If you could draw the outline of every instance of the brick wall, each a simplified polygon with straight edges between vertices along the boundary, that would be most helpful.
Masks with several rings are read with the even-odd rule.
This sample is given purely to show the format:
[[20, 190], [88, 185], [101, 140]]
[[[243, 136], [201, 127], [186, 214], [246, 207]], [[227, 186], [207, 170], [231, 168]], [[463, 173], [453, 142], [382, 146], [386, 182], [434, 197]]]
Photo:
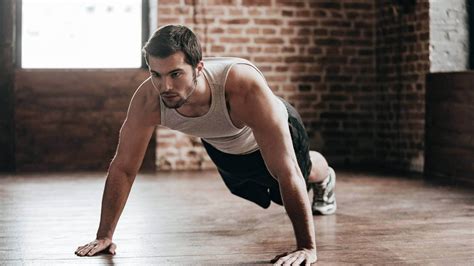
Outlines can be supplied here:
[[[428, 0], [419, 0], [415, 6], [404, 6], [389, 0], [377, 1], [376, 65], [377, 82], [376, 135], [375, 144], [376, 160], [380, 165], [392, 168], [422, 172], [424, 160], [425, 80], [430, 68], [429, 55], [429, 5]], [[403, 1], [409, 3], [412, 1]]]
[[[250, 59], [262, 70], [275, 93], [291, 102], [301, 113], [311, 139], [311, 147], [322, 152], [333, 165], [369, 163], [377, 162], [383, 166], [419, 171], [423, 164], [425, 74], [429, 71], [429, 0], [419, 0], [413, 10], [405, 10], [393, 3], [413, 1], [331, 0], [253, 0], [160, 0], [157, 7], [158, 25], [181, 23], [188, 25], [196, 31], [203, 42], [205, 56], [237, 56]], [[118, 131], [124, 117], [130, 96], [146, 75], [146, 71], [30, 71], [18, 70], [13, 80], [14, 73], [8, 76], [15, 82], [16, 151], [18, 170], [104, 169], [112, 157], [117, 143]], [[157, 135], [156, 163], [160, 169], [200, 169], [212, 167], [197, 138], [191, 138], [159, 127]], [[149, 150], [144, 163], [145, 168], [155, 165], [154, 153]]]
[[[118, 139], [119, 129], [125, 117], [129, 101], [136, 88], [147, 76], [147, 70], [29, 70], [15, 69], [15, 49], [19, 47], [14, 40], [16, 6], [15, 1], [0, 1], [0, 151], [0, 170], [14, 171], [106, 170], [114, 154]], [[152, 139], [141, 169], [155, 169], [154, 139]]]
[[[103, 70], [98, 71], [76, 70], [18, 70], [16, 74], [15, 86], [16, 108], [15, 116], [16, 126], [16, 157], [17, 170], [22, 171], [94, 170], [107, 170], [109, 164], [114, 155], [118, 140], [119, 129], [125, 117], [129, 102], [133, 93], [138, 86], [147, 76], [147, 72], [143, 70], [115, 70], [111, 71]], [[154, 169], [154, 140], [152, 140], [143, 164], [143, 169]]]
[[[262, 70], [272, 90], [295, 106], [302, 116], [311, 140], [311, 147], [322, 152], [334, 164], [368, 162], [374, 155], [373, 131], [375, 94], [374, 1], [368, 0], [345, 1], [259, 0], [202, 0], [170, 1], [160, 0], [158, 7], [158, 25], [177, 23], [189, 25], [198, 35], [203, 43], [204, 56], [234, 56], [246, 58], [253, 62]], [[195, 169], [211, 167], [198, 139], [185, 136], [160, 127], [157, 134], [157, 164], [159, 169]], [[188, 161], [188, 154], [192, 155]]]
[[469, 37], [468, 14], [466, 6], [466, 0], [452, 0], [448, 1], [442, 0], [431, 0], [429, 12], [430, 14], [430, 50], [431, 72], [460, 71], [465, 70], [469, 68]]

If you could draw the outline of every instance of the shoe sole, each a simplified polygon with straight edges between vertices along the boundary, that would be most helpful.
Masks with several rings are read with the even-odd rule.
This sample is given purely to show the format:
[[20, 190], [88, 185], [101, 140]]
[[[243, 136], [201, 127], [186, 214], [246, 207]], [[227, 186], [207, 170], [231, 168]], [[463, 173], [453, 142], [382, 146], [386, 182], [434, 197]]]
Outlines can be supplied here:
[[323, 209], [312, 210], [313, 215], [330, 215], [335, 213], [337, 209], [337, 205], [335, 201], [334, 204], [334, 205], [329, 208], [322, 210]]

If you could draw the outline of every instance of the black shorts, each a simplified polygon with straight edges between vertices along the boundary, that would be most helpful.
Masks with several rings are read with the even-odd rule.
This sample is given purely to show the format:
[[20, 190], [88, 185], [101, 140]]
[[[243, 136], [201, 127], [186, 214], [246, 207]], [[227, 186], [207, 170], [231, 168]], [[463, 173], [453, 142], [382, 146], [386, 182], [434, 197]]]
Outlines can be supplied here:
[[[202, 140], [204, 146], [211, 159], [215, 164], [224, 182], [232, 194], [236, 195], [253, 202], [264, 208], [269, 208], [271, 201], [283, 206], [278, 182], [268, 171], [260, 152], [260, 150], [247, 154], [241, 155], [228, 154], [218, 150], [208, 143]], [[307, 185], [308, 179], [311, 169], [311, 163], [309, 151], [309, 140], [300, 116], [294, 108], [287, 102], [282, 99], [287, 109], [289, 115], [288, 122], [294, 149], [298, 162], [300, 168]]]

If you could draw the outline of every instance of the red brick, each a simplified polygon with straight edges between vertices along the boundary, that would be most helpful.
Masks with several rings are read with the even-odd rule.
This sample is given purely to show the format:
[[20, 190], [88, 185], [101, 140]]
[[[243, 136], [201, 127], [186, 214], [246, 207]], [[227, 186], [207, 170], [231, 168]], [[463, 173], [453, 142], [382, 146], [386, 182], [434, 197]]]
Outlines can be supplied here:
[[232, 16], [240, 17], [244, 15], [244, 10], [241, 8], [228, 8], [229, 15]]
[[206, 0], [206, 4], [209, 5], [235, 5], [237, 0]]
[[[185, 18], [184, 20], [186, 25], [190, 25], [195, 24], [195, 22], [202, 24], [210, 24], [214, 23], [215, 19], [213, 18], [208, 17], [206, 18], [198, 16], [196, 19], [192, 18]], [[178, 19], [177, 17], [176, 19]]]
[[294, 28], [281, 28], [281, 34], [284, 35], [290, 35], [294, 34], [295, 30]]
[[296, 7], [304, 7], [305, 5], [306, 4], [302, 1], [296, 0], [276, 0], [277, 5], [291, 6]]
[[282, 10], [282, 16], [287, 17], [292, 17], [294, 14], [295, 13], [291, 10]]
[[284, 42], [285, 41], [281, 38], [265, 38], [261, 37], [259, 38], [255, 38], [255, 43], [260, 44], [283, 44]]
[[242, 34], [243, 30], [242, 28], [228, 28], [228, 29], [227, 33], [230, 34]]
[[294, 38], [290, 39], [290, 44], [301, 45], [306, 45], [310, 43], [310, 41], [308, 37], [302, 37], [300, 38]]
[[260, 25], [279, 25], [283, 24], [283, 21], [280, 19], [255, 19], [255, 24]]
[[164, 7], [160, 6], [159, 8], [158, 6], [158, 13], [161, 14], [172, 14], [172, 10], [174, 10], [170, 7]]
[[202, 12], [203, 15], [208, 16], [221, 16], [225, 15], [225, 9], [220, 7], [216, 7], [212, 6], [214, 7], [204, 7], [201, 12]]
[[280, 52], [280, 47], [278, 46], [269, 46], [271, 47], [267, 47], [264, 49], [264, 53], [275, 54]]
[[220, 53], [225, 52], [225, 47], [223, 46], [213, 45], [211, 48], [211, 52], [214, 53]]
[[254, 60], [260, 63], [265, 62], [269, 63], [267, 62], [276, 63], [284, 61], [282, 57], [272, 57], [267, 56], [263, 57], [255, 57]]
[[295, 47], [283, 47], [282, 50], [282, 52], [294, 53], [295, 51]]
[[174, 24], [179, 24], [181, 20], [179, 19], [181, 18], [175, 17], [162, 17], [158, 19], [158, 23], [161, 25]]
[[287, 72], [289, 69], [289, 67], [287, 66], [276, 66], [275, 71], [278, 72]]
[[259, 28], [249, 28], [247, 29], [246, 30], [246, 34], [257, 34], [261, 31], [260, 30]]
[[[173, 0], [160, 0], [160, 6], [163, 5], [178, 5], [180, 4], [179, 1]], [[190, 1], [192, 0], [188, 0], [186, 1]]]
[[300, 11], [296, 11], [296, 17], [310, 17], [311, 15], [311, 11], [309, 10], [298, 10]]
[[292, 21], [289, 21], [288, 24], [290, 26], [317, 26], [319, 24], [318, 21], [312, 20], [296, 20]]
[[265, 27], [262, 31], [262, 34], [265, 35], [275, 35], [276, 33], [276, 29], [266, 28]]
[[242, 5], [245, 6], [255, 6], [253, 5], [260, 6], [270, 6], [272, 1], [270, 0], [242, 0]]
[[257, 8], [249, 8], [248, 10], [248, 14], [253, 17], [259, 17], [263, 15], [263, 11], [261, 9]]
[[225, 28], [220, 27], [217, 27], [209, 29], [209, 32], [215, 34], [221, 34], [225, 32], [224, 29]]
[[238, 24], [248, 24], [250, 20], [248, 19], [239, 19], [235, 18], [237, 19], [220, 19], [220, 23], [225, 24], [229, 24], [233, 25]]
[[239, 46], [235, 47], [231, 47], [229, 50], [229, 53], [235, 55], [235, 54], [239, 54], [243, 52], [243, 47]]
[[250, 53], [258, 53], [262, 51], [262, 48], [260, 47], [247, 47], [247, 52]]
[[320, 9], [341, 9], [341, 4], [335, 1], [324, 1], [322, 2], [315, 2], [311, 3], [311, 7], [313, 8]]
[[250, 38], [242, 37], [220, 37], [220, 42], [225, 43], [237, 43], [239, 44], [248, 43], [250, 42]]

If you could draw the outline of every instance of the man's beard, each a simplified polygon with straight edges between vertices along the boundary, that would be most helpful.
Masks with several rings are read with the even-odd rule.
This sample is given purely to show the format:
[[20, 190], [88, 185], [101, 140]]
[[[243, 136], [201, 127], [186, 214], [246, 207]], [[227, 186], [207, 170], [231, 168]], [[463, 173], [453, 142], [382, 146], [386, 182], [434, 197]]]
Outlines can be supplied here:
[[172, 109], [177, 109], [181, 107], [186, 103], [189, 98], [193, 93], [197, 86], [197, 77], [194, 71], [193, 74], [193, 86], [190, 92], [188, 93], [186, 97], [182, 98], [179, 95], [178, 97], [180, 98], [177, 102], [173, 103], [167, 103], [162, 97], [162, 101], [167, 108]]

